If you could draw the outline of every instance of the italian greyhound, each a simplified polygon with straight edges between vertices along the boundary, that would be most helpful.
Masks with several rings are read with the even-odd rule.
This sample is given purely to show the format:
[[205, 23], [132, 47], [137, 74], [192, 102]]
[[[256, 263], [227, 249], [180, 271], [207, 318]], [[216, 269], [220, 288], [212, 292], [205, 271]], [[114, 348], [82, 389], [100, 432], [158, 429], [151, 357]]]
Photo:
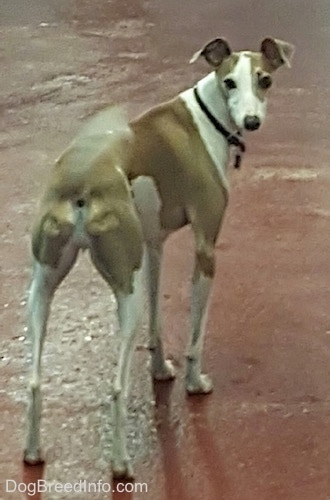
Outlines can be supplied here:
[[262, 41], [259, 52], [244, 51], [233, 52], [225, 39], [217, 38], [208, 43], [191, 58], [192, 63], [202, 56], [213, 70], [195, 85], [169, 101], [154, 107], [130, 123], [119, 108], [109, 108], [94, 117], [57, 161], [44, 194], [32, 234], [32, 247], [34, 262], [32, 281], [28, 301], [28, 321], [32, 347], [32, 362], [27, 419], [28, 426], [25, 459], [26, 463], [35, 464], [41, 462], [40, 443], [40, 373], [41, 357], [51, 302], [56, 289], [73, 266], [80, 249], [88, 249], [95, 267], [113, 290], [117, 301], [121, 342], [117, 372], [114, 385], [113, 408], [114, 439], [113, 446], [113, 473], [115, 477], [130, 478], [133, 472], [126, 446], [126, 405], [131, 355], [134, 350], [134, 340], [143, 307], [143, 276], [145, 268], [150, 311], [150, 345], [153, 377], [157, 380], [170, 380], [174, 378], [174, 369], [170, 360], [165, 359], [161, 338], [161, 320], [159, 282], [163, 243], [169, 234], [188, 224], [192, 227], [195, 239], [195, 266], [192, 282], [192, 334], [187, 356], [186, 387], [188, 394], [206, 394], [212, 392], [212, 380], [200, 369], [209, 295], [215, 273], [215, 246], [227, 205], [229, 188], [226, 170], [231, 146], [236, 149], [236, 167], [245, 148], [241, 133], [259, 129], [265, 119], [267, 94], [272, 82], [272, 74], [281, 66], [289, 66], [294, 49], [291, 44], [268, 37]]

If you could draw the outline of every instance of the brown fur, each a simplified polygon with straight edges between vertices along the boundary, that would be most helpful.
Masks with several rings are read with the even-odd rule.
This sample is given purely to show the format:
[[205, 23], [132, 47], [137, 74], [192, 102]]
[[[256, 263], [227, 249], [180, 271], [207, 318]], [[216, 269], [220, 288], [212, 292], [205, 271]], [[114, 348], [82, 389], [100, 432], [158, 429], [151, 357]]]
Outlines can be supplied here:
[[178, 219], [178, 213], [186, 213], [192, 225], [196, 240], [196, 251], [202, 272], [213, 277], [215, 267], [214, 256], [214, 246], [221, 224], [227, 201], [227, 193], [221, 182], [215, 166], [208, 154], [190, 114], [181, 99], [176, 99], [151, 110], [131, 123], [135, 136], [132, 155], [128, 167], [128, 175], [130, 179], [140, 175], [150, 176], [155, 180], [162, 203], [161, 222], [164, 229], [176, 229], [182, 218]]
[[72, 236], [75, 228], [75, 212], [76, 204], [81, 202], [85, 205], [87, 213], [83, 227], [89, 236], [91, 245], [91, 256], [96, 266], [114, 289], [128, 293], [131, 289], [133, 270], [140, 268], [142, 256], [142, 234], [139, 221], [134, 206], [128, 181], [122, 169], [126, 160], [127, 141], [120, 137], [93, 137], [83, 138], [72, 144], [63, 154], [57, 162], [51, 176], [33, 232], [33, 254], [39, 262], [56, 268], [61, 258], [63, 248]]

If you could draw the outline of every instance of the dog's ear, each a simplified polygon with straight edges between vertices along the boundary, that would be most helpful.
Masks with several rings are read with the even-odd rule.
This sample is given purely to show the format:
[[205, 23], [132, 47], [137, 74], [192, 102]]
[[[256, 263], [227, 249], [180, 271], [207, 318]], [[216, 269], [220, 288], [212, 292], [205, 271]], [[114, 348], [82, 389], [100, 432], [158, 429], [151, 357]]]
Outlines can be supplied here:
[[261, 46], [261, 52], [275, 70], [283, 64], [290, 68], [291, 66], [291, 60], [293, 56], [294, 52], [294, 46], [289, 43], [268, 37], [262, 41]]
[[211, 66], [216, 67], [220, 66], [223, 60], [231, 54], [231, 50], [226, 40], [222, 38], [216, 38], [205, 45], [205, 47], [195, 53], [191, 59], [189, 63], [194, 63], [202, 55]]

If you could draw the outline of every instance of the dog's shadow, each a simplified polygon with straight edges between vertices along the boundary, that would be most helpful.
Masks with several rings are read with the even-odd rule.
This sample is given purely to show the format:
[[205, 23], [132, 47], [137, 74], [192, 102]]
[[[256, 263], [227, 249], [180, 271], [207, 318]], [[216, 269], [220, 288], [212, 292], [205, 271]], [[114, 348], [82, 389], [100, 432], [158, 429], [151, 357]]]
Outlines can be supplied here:
[[157, 431], [162, 453], [162, 461], [165, 478], [165, 482], [166, 498], [172, 499], [191, 500], [186, 487], [182, 471], [180, 456], [172, 421], [171, 418], [170, 401], [173, 387], [173, 383], [167, 383], [154, 381], [153, 385], [156, 407]]
[[42, 500], [42, 496], [41, 492], [38, 492], [38, 482], [43, 480], [45, 467], [44, 463], [37, 465], [32, 466], [24, 463], [22, 473], [22, 480], [24, 485], [26, 486], [25, 497], [30, 500]]
[[[154, 390], [156, 405], [156, 416], [158, 423], [157, 430], [162, 451], [163, 465], [165, 480], [166, 498], [173, 500], [187, 500], [205, 498], [216, 498], [220, 500], [224, 500], [230, 496], [231, 488], [222, 465], [223, 461], [222, 456], [212, 432], [209, 428], [208, 415], [212, 396], [188, 396], [185, 402], [190, 414], [190, 423], [186, 432], [191, 434], [191, 438], [194, 443], [193, 447], [183, 451], [178, 445], [176, 435], [173, 428], [173, 422], [171, 416], [171, 406], [170, 402], [173, 384], [154, 382]], [[193, 484], [189, 486], [189, 475], [196, 473], [185, 469], [184, 455], [191, 454], [191, 460], [195, 461], [195, 472], [197, 469], [197, 476], [202, 475], [201, 479], [207, 482], [207, 494], [202, 487], [199, 493], [193, 488]], [[198, 495], [192, 498], [192, 494]]]
[[[127, 480], [123, 481], [113, 479], [112, 482], [112, 495], [109, 497], [113, 500], [133, 500], [134, 496], [134, 485], [135, 485], [134, 481]], [[124, 483], [126, 487], [124, 489], [123, 487]], [[120, 484], [121, 488], [119, 489], [118, 487]]]
[[[210, 397], [201, 395], [202, 396], [187, 396], [187, 406], [192, 417], [192, 428], [195, 439], [195, 445], [198, 451], [198, 461], [204, 465], [203, 470], [207, 480], [208, 494], [208, 498], [212, 498], [220, 500], [226, 500], [232, 496], [232, 490], [223, 465], [223, 456], [216, 439], [215, 430], [211, 428], [209, 413], [211, 407], [213, 407], [213, 412], [217, 411], [212, 400], [212, 394]], [[221, 434], [221, 425], [219, 421], [218, 429]]]

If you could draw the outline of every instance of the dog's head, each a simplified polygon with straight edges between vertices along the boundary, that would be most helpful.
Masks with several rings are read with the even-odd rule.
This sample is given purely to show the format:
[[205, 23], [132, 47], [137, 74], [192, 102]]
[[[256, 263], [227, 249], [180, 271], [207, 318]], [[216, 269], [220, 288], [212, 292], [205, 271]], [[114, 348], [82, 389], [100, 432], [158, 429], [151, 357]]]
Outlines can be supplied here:
[[251, 131], [259, 129], [265, 118], [267, 94], [272, 84], [272, 73], [283, 65], [289, 67], [294, 51], [293, 45], [283, 41], [267, 37], [261, 43], [260, 52], [242, 51], [233, 53], [226, 39], [218, 38], [211, 41], [204, 47], [194, 54], [190, 62], [196, 61], [202, 55], [210, 66], [215, 70], [220, 88], [227, 99], [227, 103], [231, 118], [238, 128]]

